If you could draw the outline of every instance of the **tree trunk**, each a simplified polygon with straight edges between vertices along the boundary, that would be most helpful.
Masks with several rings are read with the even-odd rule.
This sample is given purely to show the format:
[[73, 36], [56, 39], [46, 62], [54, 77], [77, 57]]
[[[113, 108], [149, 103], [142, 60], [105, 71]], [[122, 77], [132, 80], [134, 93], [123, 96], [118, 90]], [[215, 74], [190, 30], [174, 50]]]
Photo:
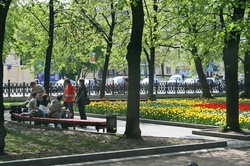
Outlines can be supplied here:
[[195, 47], [193, 47], [191, 52], [193, 57], [194, 57], [194, 60], [196, 71], [198, 75], [202, 90], [202, 94], [204, 98], [210, 98], [212, 97], [210, 92], [209, 90], [209, 86], [206, 80], [205, 74], [204, 74], [202, 66], [202, 60], [201, 58], [197, 56], [197, 47], [193, 46]]
[[152, 97], [153, 93], [154, 81], [154, 75], [155, 71], [154, 68], [155, 70], [154, 64], [155, 66], [155, 47], [151, 47], [153, 48], [150, 48], [150, 60], [148, 61], [149, 67], [149, 87], [148, 92], [149, 98], [150, 100], [154, 99]]
[[128, 137], [129, 138], [140, 139], [141, 137], [141, 131], [139, 127], [139, 123], [140, 103], [140, 91], [139, 93], [140, 87], [140, 59], [142, 47], [142, 37], [144, 22], [144, 15], [143, 11], [142, 0], [138, 0], [136, 5], [135, 6], [132, 2], [131, 4], [132, 14], [132, 29], [131, 38], [129, 44], [127, 48], [127, 53], [126, 58], [128, 62], [128, 70], [129, 80], [128, 95], [127, 112], [126, 129], [124, 135]]
[[223, 57], [225, 69], [225, 73], [226, 81], [225, 79], [226, 87], [226, 111], [227, 109], [226, 116], [226, 122], [232, 131], [236, 131], [240, 130], [239, 121], [238, 102], [239, 104], [238, 98], [239, 98], [238, 77], [238, 55], [239, 41], [240, 37], [241, 36], [237, 35], [237, 41], [233, 38], [230, 39], [225, 41], [225, 47], [223, 50]]
[[212, 98], [209, 87], [209, 85], [206, 80], [206, 77], [203, 71], [202, 65], [202, 61], [200, 57], [195, 57], [194, 59], [196, 70], [198, 75], [202, 90], [202, 97], [207, 98]]
[[163, 79], [165, 75], [164, 70], [164, 64], [162, 62], [161, 67], [162, 73], [162, 77]]
[[[115, 27], [115, 17], [116, 13], [114, 12], [111, 13], [112, 22], [111, 20], [111, 25], [109, 31], [109, 35], [107, 41], [106, 55], [105, 58], [104, 67], [102, 76], [102, 80], [100, 94], [100, 98], [103, 98], [105, 95], [105, 90], [106, 78], [109, 64], [110, 54], [111, 56], [111, 51], [113, 43], [113, 35]], [[112, 1], [110, 8], [111, 6], [111, 10], [114, 11], [113, 9], [114, 9], [113, 3]]]
[[11, 0], [3, 0], [1, 1], [0, 2], [0, 68], [2, 69], [0, 73], [0, 83], [1, 81], [0, 88], [0, 155], [3, 155], [4, 153], [5, 144], [6, 130], [4, 124], [4, 113], [3, 96], [3, 62], [3, 50], [5, 31], [5, 27], [7, 15], [9, 9], [10, 3], [11, 5]]
[[[225, 47], [224, 45], [223, 52], [223, 58], [225, 69], [225, 75], [226, 81], [225, 79], [226, 87], [226, 122], [231, 131], [240, 131], [239, 119], [239, 115], [238, 106], [239, 102], [238, 98], [239, 98], [238, 76], [238, 56], [240, 37], [240, 32], [235, 28], [227, 32], [224, 41]], [[244, 9], [244, 5], [246, 2], [246, 0], [239, 0], [237, 5], [233, 8], [233, 14], [232, 18], [235, 23], [238, 23], [243, 19], [245, 10]], [[223, 14], [222, 9], [220, 15], [222, 25], [225, 25], [224, 22]]]
[[[152, 100], [154, 99], [153, 96], [154, 81], [155, 67], [155, 45], [157, 38], [156, 31], [157, 33], [158, 22], [157, 17], [155, 14], [153, 17], [154, 26], [150, 28], [150, 38], [151, 42], [150, 49], [150, 58], [148, 58], [149, 70], [149, 90], [148, 88], [149, 99]], [[158, 9], [157, 0], [154, 0], [153, 3], [153, 9], [155, 13], [158, 13]]]
[[109, 48], [109, 46], [107, 46], [105, 59], [103, 71], [102, 76], [101, 88], [100, 93], [100, 99], [104, 97], [105, 95], [105, 87], [107, 74], [109, 61], [110, 56], [110, 52], [108, 52]]
[[[246, 98], [250, 98], [250, 49], [247, 49], [245, 53], [244, 60], [243, 65], [244, 63], [244, 97]], [[248, 36], [246, 36], [246, 43], [249, 47], [250, 43], [250, 37]], [[249, 16], [250, 15], [250, 11], [248, 11], [247, 15]], [[250, 19], [248, 16], [247, 18], [248, 23], [250, 20]]]
[[246, 51], [245, 53], [244, 62], [244, 93], [245, 93], [244, 97], [246, 98], [250, 98], [250, 51]]
[[50, 22], [49, 27], [49, 31], [48, 33], [49, 37], [48, 42], [48, 46], [46, 52], [46, 58], [45, 69], [44, 86], [47, 93], [49, 93], [50, 77], [51, 62], [52, 56], [53, 43], [54, 37], [54, 9], [53, 0], [50, 0], [49, 3], [49, 12], [50, 10], [49, 16], [49, 20]]

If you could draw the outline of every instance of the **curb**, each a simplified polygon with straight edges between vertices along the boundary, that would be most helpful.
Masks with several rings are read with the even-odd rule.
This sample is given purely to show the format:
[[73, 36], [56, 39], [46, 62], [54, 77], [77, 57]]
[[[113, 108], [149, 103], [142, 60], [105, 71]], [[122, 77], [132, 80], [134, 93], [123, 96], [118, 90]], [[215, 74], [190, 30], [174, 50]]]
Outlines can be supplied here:
[[14, 166], [17, 165], [33, 166], [34, 165], [38, 166], [43, 165], [53, 165], [64, 164], [79, 163], [103, 160], [115, 159], [129, 157], [134, 157], [151, 155], [162, 154], [178, 152], [190, 151], [206, 149], [218, 148], [227, 146], [227, 142], [225, 141], [219, 141], [215, 142], [202, 143], [194, 144], [177, 145], [171, 146], [163, 146], [159, 147], [145, 148], [126, 150], [107, 152], [105, 152], [86, 154], [75, 155], [61, 156], [44, 158], [30, 159], [12, 161], [8, 161], [0, 163], [0, 165]]
[[208, 130], [194, 131], [192, 131], [192, 134], [197, 135], [207, 136], [216, 137], [224, 138], [233, 139], [248, 141], [250, 141], [250, 134], [246, 135], [240, 133], [236, 134], [238, 133], [233, 134], [231, 133], [216, 132], [210, 129], [206, 129]]

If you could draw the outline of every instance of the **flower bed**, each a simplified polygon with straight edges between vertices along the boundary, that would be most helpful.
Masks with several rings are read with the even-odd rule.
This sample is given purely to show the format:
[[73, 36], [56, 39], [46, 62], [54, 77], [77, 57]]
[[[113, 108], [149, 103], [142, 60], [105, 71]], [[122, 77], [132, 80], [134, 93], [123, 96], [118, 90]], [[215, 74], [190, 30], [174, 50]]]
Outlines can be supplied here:
[[[172, 100], [168, 99], [164, 100], [152, 101], [141, 102], [140, 107], [140, 117], [145, 118], [159, 120], [163, 120], [175, 122], [191, 123], [195, 124], [216, 125], [217, 122], [226, 122], [226, 110], [225, 99], [220, 98], [218, 99], [212, 99], [208, 100], [202, 99], [174, 99]], [[87, 112], [100, 114], [115, 113], [125, 116], [126, 115], [127, 103], [118, 101], [116, 102], [110, 102], [106, 101], [104, 102], [91, 102], [91, 104], [87, 106]], [[250, 104], [248, 104], [250, 100], [239, 100], [239, 121], [242, 128], [250, 128]]]

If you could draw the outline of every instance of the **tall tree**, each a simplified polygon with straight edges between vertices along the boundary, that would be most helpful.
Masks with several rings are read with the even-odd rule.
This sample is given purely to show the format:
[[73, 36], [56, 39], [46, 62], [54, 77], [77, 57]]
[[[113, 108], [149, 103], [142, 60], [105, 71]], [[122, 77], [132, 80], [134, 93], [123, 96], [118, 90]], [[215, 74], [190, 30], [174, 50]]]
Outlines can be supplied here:
[[244, 66], [244, 98], [250, 98], [250, 38], [249, 29], [249, 25], [250, 17], [249, 19], [250, 13], [250, 9], [248, 9], [247, 11], [246, 9], [246, 14], [244, 26], [246, 30], [243, 31], [242, 36], [243, 39], [240, 46], [241, 50], [243, 50], [242, 53], [244, 55], [244, 59], [242, 59], [239, 55], [239, 58], [243, 64]]
[[[146, 33], [144, 33], [144, 47], [143, 49], [147, 59], [149, 72], [149, 84], [148, 89], [149, 99], [151, 99], [152, 100], [154, 80], [155, 69], [155, 65], [156, 47], [158, 46], [157, 41], [159, 37], [157, 32], [159, 24], [158, 21], [159, 13], [158, 0], [153, 0], [152, 2], [152, 6], [147, 4], [148, 3], [144, 0], [144, 4], [146, 13], [146, 18], [148, 25], [145, 27], [148, 27]], [[152, 7], [153, 9], [152, 14], [150, 9], [148, 9]]]
[[130, 138], [139, 139], [141, 138], [141, 131], [139, 126], [140, 100], [140, 92], [139, 94], [140, 86], [140, 59], [142, 48], [142, 38], [144, 22], [144, 14], [143, 9], [142, 0], [131, 1], [132, 19], [132, 27], [131, 38], [127, 48], [127, 53], [126, 57], [128, 62], [128, 68], [129, 80], [128, 95], [127, 112], [126, 129], [124, 135]]
[[[178, 34], [175, 38], [179, 39], [181, 48], [190, 52], [192, 54], [187, 58], [194, 60], [195, 68], [198, 75], [202, 90], [202, 96], [206, 98], [210, 98], [212, 97], [209, 89], [209, 85], [206, 80], [206, 78], [203, 67], [204, 61], [208, 61], [210, 59], [214, 58], [213, 52], [212, 50], [214, 46], [213, 41], [214, 41], [213, 36], [215, 35], [213, 27], [213, 22], [210, 20], [214, 20], [210, 12], [207, 8], [209, 3], [206, 1], [196, 0], [194, 1], [182, 1], [176, 2], [176, 9], [173, 9], [173, 13], [177, 14], [172, 14], [173, 18], [177, 16], [174, 23], [178, 25], [179, 28], [176, 28], [177, 32], [174, 32]], [[198, 19], [202, 17], [204, 19]]]
[[246, 98], [250, 98], [250, 51], [246, 51], [245, 53], [244, 60], [244, 93], [245, 93], [244, 97]]
[[245, 50], [244, 60], [243, 65], [244, 63], [244, 97], [246, 98], [250, 98], [250, 51], [249, 46], [250, 48], [250, 44], [249, 40], [250, 42], [249, 38], [247, 41], [248, 45], [247, 43], [248, 46], [246, 47], [248, 47], [246, 51]]
[[115, 13], [113, 1], [112, 1], [110, 5], [111, 13], [111, 23], [107, 22], [109, 26], [109, 30], [106, 41], [107, 41], [106, 52], [104, 65], [103, 69], [102, 80], [101, 85], [100, 98], [103, 98], [105, 94], [106, 75], [108, 70], [109, 61], [111, 53], [111, 51], [113, 44], [113, 37], [115, 25], [116, 24], [115, 21], [116, 13]]
[[[97, 32], [101, 34], [101, 36], [105, 41], [106, 43], [105, 60], [103, 68], [102, 79], [100, 94], [100, 98], [103, 98], [105, 94], [105, 91], [106, 77], [108, 69], [111, 52], [112, 52], [113, 40], [114, 31], [116, 23], [116, 9], [115, 9], [113, 0], [110, 0], [106, 2], [110, 5], [110, 9], [107, 11], [110, 11], [110, 13], [102, 12], [103, 9], [102, 8], [98, 6], [94, 7], [95, 10], [104, 18], [100, 19], [103, 20], [104, 19], [108, 27], [106, 30], [102, 25], [98, 20], [101, 17], [97, 17], [96, 14], [92, 15], [88, 14], [88, 8], [87, 10], [86, 6], [81, 6], [81, 10], [82, 14], [85, 18], [83, 19], [85, 20], [94, 28], [95, 28]], [[87, 2], [83, 2], [84, 5], [88, 4]], [[76, 0], [76, 3], [79, 4], [81, 3]], [[105, 8], [106, 10], [108, 9], [106, 8]]]
[[44, 68], [45, 73], [44, 86], [47, 93], [49, 93], [50, 76], [51, 62], [52, 57], [52, 53], [54, 37], [54, 14], [55, 16], [54, 9], [54, 4], [53, 0], [50, 0], [49, 3], [49, 21], [48, 42], [48, 46], [46, 52], [46, 53], [45, 70]]
[[[231, 2], [228, 2], [228, 4], [224, 4], [225, 6], [221, 6], [219, 15], [221, 23], [222, 29], [222, 33], [224, 34], [224, 38], [223, 59], [225, 68], [226, 86], [226, 122], [228, 127], [233, 131], [240, 131], [238, 106], [239, 100], [238, 75], [238, 56], [240, 39], [241, 29], [239, 23], [243, 21], [246, 4], [246, 0], [235, 0]], [[225, 17], [232, 20], [225, 20], [224, 9], [226, 7], [229, 11], [230, 17]]]
[[10, 3], [11, 5], [11, 0], [1, 0], [0, 3], [0, 66], [1, 70], [0, 75], [0, 155], [4, 154], [5, 142], [6, 130], [4, 124], [4, 113], [3, 96], [3, 58], [3, 50], [5, 33], [5, 29], [7, 14], [9, 9]]

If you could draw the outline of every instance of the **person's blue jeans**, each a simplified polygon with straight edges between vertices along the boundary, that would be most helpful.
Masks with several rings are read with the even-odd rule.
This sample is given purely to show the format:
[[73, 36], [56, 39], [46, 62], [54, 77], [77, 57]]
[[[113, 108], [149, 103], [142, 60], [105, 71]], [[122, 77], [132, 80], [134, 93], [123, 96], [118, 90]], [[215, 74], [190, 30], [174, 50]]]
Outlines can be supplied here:
[[[70, 111], [71, 115], [71, 117], [69, 118], [73, 119], [74, 117], [73, 103], [74, 102], [65, 102], [64, 100], [63, 106]], [[62, 112], [62, 118], [66, 118], [66, 112]]]

